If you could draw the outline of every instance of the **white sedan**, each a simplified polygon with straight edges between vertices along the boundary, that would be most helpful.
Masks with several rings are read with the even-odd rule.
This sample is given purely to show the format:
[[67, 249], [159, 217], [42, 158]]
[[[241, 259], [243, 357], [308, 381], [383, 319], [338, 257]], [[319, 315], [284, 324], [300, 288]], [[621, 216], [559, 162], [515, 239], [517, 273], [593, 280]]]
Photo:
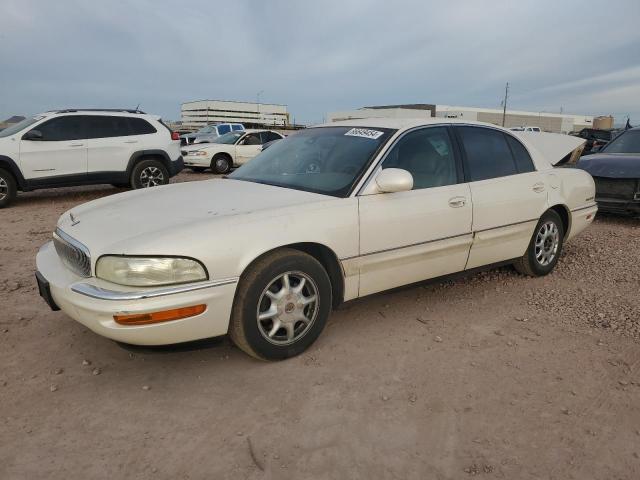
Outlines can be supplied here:
[[60, 217], [53, 240], [42, 247], [37, 256], [39, 292], [48, 303], [99, 334], [126, 343], [148, 345], [169, 344], [228, 334], [241, 349], [258, 359], [281, 359], [301, 353], [318, 338], [332, 309], [343, 302], [411, 283], [495, 264], [513, 263], [518, 271], [533, 276], [550, 274], [560, 257], [563, 245], [593, 221], [597, 210], [593, 178], [585, 171], [551, 166], [581, 144], [582, 139], [551, 134], [519, 135], [496, 126], [443, 119], [419, 120], [369, 119], [333, 123], [303, 130], [279, 142], [224, 179], [177, 184], [113, 195], [74, 208]]
[[220, 136], [211, 143], [204, 143], [182, 147], [182, 153], [185, 166], [196, 171], [203, 171], [209, 167], [216, 173], [221, 174], [228, 173], [232, 168], [242, 165], [252, 159], [260, 153], [264, 144], [284, 138], [281, 134], [268, 130], [246, 130], [242, 131], [233, 131]]

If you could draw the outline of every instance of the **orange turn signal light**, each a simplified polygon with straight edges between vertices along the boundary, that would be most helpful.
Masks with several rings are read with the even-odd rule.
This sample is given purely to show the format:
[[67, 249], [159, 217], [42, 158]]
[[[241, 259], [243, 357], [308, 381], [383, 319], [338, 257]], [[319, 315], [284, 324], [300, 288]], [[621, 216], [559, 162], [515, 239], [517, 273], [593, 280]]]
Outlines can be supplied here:
[[205, 304], [198, 305], [150, 313], [125, 315], [114, 315], [113, 317], [116, 323], [123, 325], [144, 325], [164, 322], [182, 319], [201, 314], [207, 309]]

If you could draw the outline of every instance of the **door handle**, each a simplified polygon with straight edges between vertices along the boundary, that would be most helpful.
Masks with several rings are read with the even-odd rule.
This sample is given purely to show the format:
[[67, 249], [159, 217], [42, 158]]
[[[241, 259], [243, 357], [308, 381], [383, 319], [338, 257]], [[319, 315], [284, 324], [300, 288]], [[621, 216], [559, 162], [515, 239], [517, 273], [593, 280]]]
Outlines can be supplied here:
[[537, 182], [539, 183], [535, 183], [532, 187], [532, 190], [537, 193], [540, 193], [545, 191], [545, 184], [542, 182]]
[[81, 147], [85, 145], [82, 143], [73, 143], [68, 146], [73, 147]]
[[458, 208], [463, 207], [466, 203], [466, 198], [464, 197], [454, 197], [449, 200], [449, 206], [453, 208]]
[[136, 140], [129, 140], [127, 141], [123, 142], [129, 144], [138, 143], [138, 141]]

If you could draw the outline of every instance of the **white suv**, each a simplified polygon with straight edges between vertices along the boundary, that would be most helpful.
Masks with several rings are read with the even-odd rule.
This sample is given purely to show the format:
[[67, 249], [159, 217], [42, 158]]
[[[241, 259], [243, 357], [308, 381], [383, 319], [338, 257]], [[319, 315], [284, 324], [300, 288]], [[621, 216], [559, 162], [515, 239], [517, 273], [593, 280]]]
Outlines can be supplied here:
[[94, 184], [112, 184], [119, 187], [143, 188], [170, 183], [168, 179], [182, 170], [183, 164], [180, 148], [179, 135], [168, 128], [158, 116], [145, 114], [137, 110], [84, 110], [74, 109], [48, 112], [29, 118], [0, 132], [0, 208], [9, 205], [18, 191], [29, 191], [37, 189]]

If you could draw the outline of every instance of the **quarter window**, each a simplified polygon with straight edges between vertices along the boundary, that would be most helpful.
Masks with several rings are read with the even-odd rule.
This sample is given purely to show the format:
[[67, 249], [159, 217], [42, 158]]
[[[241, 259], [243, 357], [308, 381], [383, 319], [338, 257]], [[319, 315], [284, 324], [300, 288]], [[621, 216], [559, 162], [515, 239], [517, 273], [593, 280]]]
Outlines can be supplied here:
[[447, 129], [443, 127], [431, 127], [408, 133], [393, 147], [383, 164], [383, 168], [398, 168], [406, 170], [412, 174], [414, 182], [413, 189], [420, 189], [457, 184], [457, 173], [455, 156]]
[[128, 121], [131, 131], [130, 135], [140, 135], [157, 133], [157, 130], [148, 122], [142, 118], [128, 117]]
[[532, 160], [528, 152], [521, 142], [509, 135], [506, 135], [507, 141], [508, 142], [515, 160], [516, 166], [519, 173], [524, 173], [531, 172], [535, 170]]
[[86, 138], [85, 123], [82, 116], [62, 116], [47, 121], [35, 127], [34, 130], [37, 130], [41, 132], [43, 141], [64, 141], [84, 139]]
[[504, 134], [500, 131], [481, 127], [457, 127], [461, 138], [466, 157], [467, 172], [471, 181], [476, 181], [518, 174], [514, 159]]

